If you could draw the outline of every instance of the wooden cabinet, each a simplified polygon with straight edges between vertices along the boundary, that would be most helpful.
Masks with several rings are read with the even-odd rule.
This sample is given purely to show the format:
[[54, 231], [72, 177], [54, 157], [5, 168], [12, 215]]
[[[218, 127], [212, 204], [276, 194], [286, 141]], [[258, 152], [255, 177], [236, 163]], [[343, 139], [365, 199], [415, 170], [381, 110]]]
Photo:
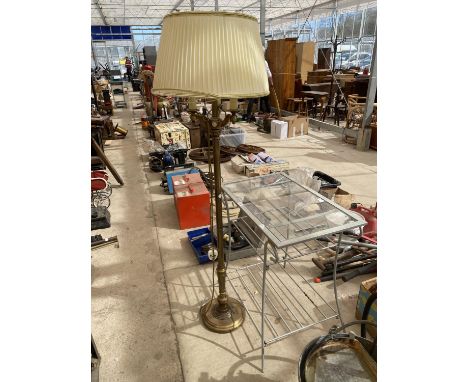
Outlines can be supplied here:
[[328, 69], [332, 66], [330, 65], [331, 61], [331, 48], [319, 48], [318, 50], [317, 65], [317, 69]]
[[296, 43], [296, 73], [301, 73], [301, 78], [303, 82], [307, 82], [307, 76], [308, 72], [314, 70], [315, 43], [316, 42], [307, 42], [303, 43]]
[[[268, 41], [268, 47], [266, 53], [266, 58], [273, 76], [273, 82], [281, 109], [285, 109], [288, 98], [294, 97], [294, 79], [296, 71], [296, 38], [287, 38], [285, 39]], [[270, 104], [274, 106], [275, 104], [273, 93], [270, 93]]]

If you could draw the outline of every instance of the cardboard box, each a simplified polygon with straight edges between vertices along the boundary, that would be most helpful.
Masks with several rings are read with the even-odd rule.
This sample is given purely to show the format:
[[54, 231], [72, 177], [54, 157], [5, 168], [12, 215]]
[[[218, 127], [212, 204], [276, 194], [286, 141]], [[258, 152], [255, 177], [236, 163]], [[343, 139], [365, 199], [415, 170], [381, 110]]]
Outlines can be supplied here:
[[[363, 311], [372, 290], [377, 289], [377, 277], [369, 279], [362, 282], [361, 284], [356, 307], [356, 314], [355, 312], [356, 319], [361, 320]], [[371, 306], [367, 319], [367, 320], [372, 321], [377, 323], [377, 299]], [[365, 328], [371, 336], [375, 337], [376, 333], [376, 327], [369, 325]]]
[[294, 116], [283, 117], [282, 120], [288, 122], [288, 133], [287, 138], [293, 138], [297, 136], [306, 135], [308, 134], [309, 118], [304, 116], [292, 115]]
[[245, 170], [245, 166], [249, 163], [240, 156], [238, 155], [231, 159], [231, 165], [233, 169], [236, 173], [243, 174], [244, 174]]
[[349, 209], [351, 208], [351, 205], [353, 201], [354, 195], [338, 187], [334, 195], [334, 201], [338, 204], [344, 208]]
[[337, 188], [329, 188], [323, 189], [322, 187], [319, 192], [319, 193], [327, 198], [327, 199], [332, 200], [337, 190]]

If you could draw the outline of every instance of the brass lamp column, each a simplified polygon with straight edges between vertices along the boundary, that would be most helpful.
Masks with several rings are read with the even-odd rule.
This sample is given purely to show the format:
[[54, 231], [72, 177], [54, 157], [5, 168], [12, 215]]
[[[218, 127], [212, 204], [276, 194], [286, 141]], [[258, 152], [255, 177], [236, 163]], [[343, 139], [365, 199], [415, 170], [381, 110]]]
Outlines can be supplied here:
[[231, 331], [242, 325], [245, 318], [245, 308], [239, 301], [227, 295], [226, 288], [226, 271], [224, 251], [223, 232], [223, 224], [222, 209], [220, 153], [220, 140], [221, 122], [219, 118], [219, 105], [217, 100], [212, 105], [212, 118], [209, 122], [211, 125], [211, 135], [213, 147], [214, 177], [215, 185], [216, 214], [217, 248], [218, 254], [217, 273], [219, 285], [219, 293], [217, 298], [209, 301], [201, 307], [200, 311], [201, 319], [207, 328], [216, 332], [223, 333]]
[[[201, 307], [200, 312], [201, 320], [208, 329], [221, 333], [232, 331], [241, 325], [245, 318], [245, 309], [241, 302], [228, 296], [226, 290], [226, 271], [223, 240], [223, 227], [221, 189], [220, 134], [222, 126], [231, 120], [230, 116], [220, 121], [219, 114], [219, 99], [258, 98], [269, 94], [268, 82], [265, 68], [263, 48], [261, 43], [257, 18], [243, 14], [224, 12], [178, 12], [164, 16], [152, 92], [156, 95], [164, 95], [193, 98], [209, 98], [218, 100], [212, 104], [212, 119], [195, 113], [192, 118], [199, 118], [210, 124], [211, 136], [213, 147], [214, 183], [216, 206], [217, 250], [218, 254], [217, 273], [219, 285], [219, 294]], [[194, 102], [190, 102], [193, 110]], [[231, 109], [236, 105], [233, 101]]]

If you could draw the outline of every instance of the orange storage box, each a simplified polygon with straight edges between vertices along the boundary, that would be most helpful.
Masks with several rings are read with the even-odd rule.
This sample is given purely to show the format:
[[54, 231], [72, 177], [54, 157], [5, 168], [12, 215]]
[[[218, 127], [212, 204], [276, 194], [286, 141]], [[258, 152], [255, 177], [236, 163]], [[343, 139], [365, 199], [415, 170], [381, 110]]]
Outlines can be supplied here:
[[193, 174], [187, 174], [173, 177], [174, 194], [174, 200], [178, 218], [180, 229], [184, 229], [210, 225], [210, 194], [198, 173]]

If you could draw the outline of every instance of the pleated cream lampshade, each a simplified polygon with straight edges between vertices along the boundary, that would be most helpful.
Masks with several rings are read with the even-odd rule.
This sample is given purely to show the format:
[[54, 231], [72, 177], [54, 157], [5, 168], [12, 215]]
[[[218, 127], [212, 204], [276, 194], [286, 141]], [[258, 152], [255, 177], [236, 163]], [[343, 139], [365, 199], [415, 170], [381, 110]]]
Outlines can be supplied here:
[[167, 95], [189, 97], [238, 98], [250, 97], [254, 98], [269, 95], [268, 81], [265, 68], [264, 53], [260, 38], [258, 22], [255, 18], [244, 14], [223, 12], [181, 12], [168, 15], [163, 19], [163, 29], [159, 47], [152, 91], [154, 95]]

